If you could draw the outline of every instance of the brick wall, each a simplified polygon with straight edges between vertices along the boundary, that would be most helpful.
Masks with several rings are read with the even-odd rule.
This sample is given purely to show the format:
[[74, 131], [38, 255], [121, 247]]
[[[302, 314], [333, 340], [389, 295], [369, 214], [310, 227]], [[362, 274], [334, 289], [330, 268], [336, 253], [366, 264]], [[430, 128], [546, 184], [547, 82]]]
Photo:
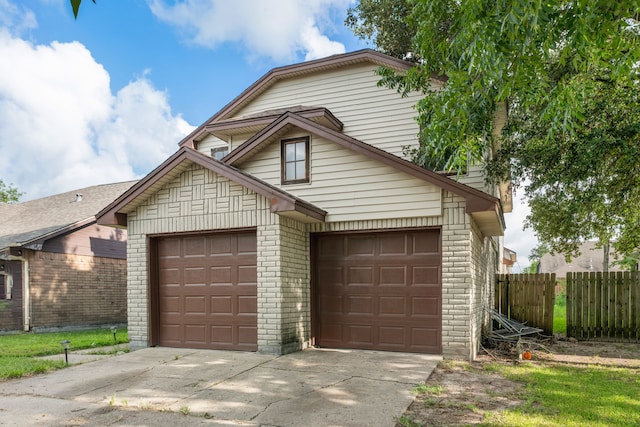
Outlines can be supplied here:
[[311, 302], [310, 289], [310, 263], [309, 234], [306, 230], [305, 225], [283, 217], [280, 231], [281, 247], [282, 295], [282, 349], [285, 353], [299, 350], [308, 346], [311, 336], [310, 306]]
[[443, 199], [442, 256], [442, 329], [443, 355], [447, 357], [464, 358], [472, 358], [472, 352], [470, 343], [471, 323], [471, 297], [473, 283], [470, 272], [471, 264], [470, 237], [471, 219], [466, 213], [466, 204], [463, 198], [450, 193], [445, 192]]
[[66, 326], [104, 325], [126, 323], [126, 279], [127, 275], [125, 260], [36, 251], [29, 254], [31, 317], [31, 327], [37, 329]]
[[470, 332], [472, 356], [474, 358], [480, 347], [482, 335], [488, 328], [490, 324], [490, 317], [486, 309], [493, 307], [495, 275], [498, 271], [498, 243], [492, 238], [488, 237], [484, 237], [475, 225], [472, 228], [472, 260], [473, 260], [471, 272], [474, 285], [471, 302], [472, 303], [471, 310], [472, 328]]
[[258, 254], [257, 255], [258, 351], [278, 354], [283, 352], [282, 327], [283, 294], [280, 285], [282, 279], [281, 262], [281, 249], [278, 244], [281, 235], [280, 216], [271, 213], [269, 200], [227, 179], [199, 166], [192, 165], [166, 184], [128, 215], [128, 238], [127, 249], [128, 259], [129, 337], [132, 348], [146, 347], [149, 343], [148, 328], [148, 235], [197, 231], [218, 231], [252, 227], [256, 228]]

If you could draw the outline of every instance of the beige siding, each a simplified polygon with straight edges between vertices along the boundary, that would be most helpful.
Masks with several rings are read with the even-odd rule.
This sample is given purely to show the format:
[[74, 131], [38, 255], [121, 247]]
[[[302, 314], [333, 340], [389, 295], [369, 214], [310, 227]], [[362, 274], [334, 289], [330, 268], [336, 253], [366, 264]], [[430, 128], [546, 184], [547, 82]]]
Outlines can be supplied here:
[[456, 180], [461, 183], [477, 189], [491, 195], [497, 196], [497, 187], [487, 184], [485, 179], [486, 175], [482, 166], [471, 166], [468, 171], [468, 173], [458, 178], [455, 175], [450, 178]]
[[397, 155], [401, 156], [404, 146], [417, 144], [418, 125], [414, 118], [416, 114], [414, 106], [421, 97], [417, 92], [403, 99], [395, 90], [377, 87], [377, 83], [381, 78], [374, 73], [379, 68], [375, 65], [358, 65], [320, 74], [316, 73], [296, 78], [284, 80], [276, 83], [243, 109], [236, 116], [248, 115], [263, 111], [301, 105], [307, 106], [326, 107], [340, 120], [344, 123], [344, 133]]
[[197, 150], [202, 153], [207, 155], [211, 155], [211, 149], [225, 146], [229, 146], [228, 142], [220, 139], [213, 135], [209, 135], [206, 137], [197, 144]]
[[[281, 188], [327, 211], [327, 222], [374, 219], [399, 218], [441, 215], [441, 189], [332, 142], [312, 137], [310, 161], [311, 169], [310, 184], [281, 185], [280, 143], [275, 142], [240, 166], [245, 171], [273, 185]], [[290, 134], [285, 137], [295, 136], [300, 134]]]

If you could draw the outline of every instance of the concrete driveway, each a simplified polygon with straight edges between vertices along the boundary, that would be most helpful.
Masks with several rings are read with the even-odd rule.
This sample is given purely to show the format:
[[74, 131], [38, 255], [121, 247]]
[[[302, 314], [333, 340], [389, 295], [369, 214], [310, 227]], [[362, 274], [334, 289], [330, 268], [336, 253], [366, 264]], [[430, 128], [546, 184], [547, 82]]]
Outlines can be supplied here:
[[[148, 348], [117, 356], [111, 356], [44, 375], [0, 383], [0, 425], [131, 426], [190, 426], [194, 425], [221, 426], [391, 426], [413, 400], [412, 388], [430, 375], [440, 357], [414, 354], [365, 351], [312, 349], [283, 356], [264, 355], [253, 353], [163, 348]], [[70, 364], [76, 355], [70, 354]]]

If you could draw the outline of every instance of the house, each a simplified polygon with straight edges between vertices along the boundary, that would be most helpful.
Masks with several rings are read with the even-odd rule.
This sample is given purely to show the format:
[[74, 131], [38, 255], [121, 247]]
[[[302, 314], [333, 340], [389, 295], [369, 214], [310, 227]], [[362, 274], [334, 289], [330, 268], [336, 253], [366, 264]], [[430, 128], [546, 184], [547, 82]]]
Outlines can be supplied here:
[[132, 181], [114, 184], [94, 186], [21, 203], [0, 205], [0, 331], [37, 331], [68, 327], [111, 325], [126, 323], [126, 231], [96, 224], [95, 214], [106, 206], [136, 182]]
[[501, 273], [506, 274], [511, 274], [513, 269], [513, 265], [517, 262], [517, 253], [509, 248], [503, 247], [502, 268]]
[[[565, 279], [567, 272], [604, 272], [604, 248], [596, 248], [596, 241], [586, 241], [581, 244], [579, 248], [579, 255], [567, 261], [565, 254], [555, 254], [547, 253], [541, 257], [540, 261], [537, 268], [537, 273], [555, 273], [558, 279]], [[620, 259], [614, 250], [610, 247], [609, 254], [608, 271], [615, 272], [625, 270], [619, 265], [614, 262]]]
[[486, 187], [482, 170], [474, 166], [459, 180], [417, 166], [403, 157], [403, 148], [418, 145], [414, 105], [421, 96], [418, 92], [403, 98], [394, 91], [377, 85], [376, 69], [384, 65], [405, 72], [412, 64], [369, 50], [362, 50], [271, 70], [180, 142], [178, 151], [97, 215], [99, 224], [128, 228], [128, 324], [131, 347], [162, 346], [241, 350], [283, 354], [312, 346], [440, 354], [473, 359], [479, 346], [482, 328], [490, 324], [483, 308], [491, 304], [494, 275], [499, 269], [504, 209], [510, 209], [508, 186]]

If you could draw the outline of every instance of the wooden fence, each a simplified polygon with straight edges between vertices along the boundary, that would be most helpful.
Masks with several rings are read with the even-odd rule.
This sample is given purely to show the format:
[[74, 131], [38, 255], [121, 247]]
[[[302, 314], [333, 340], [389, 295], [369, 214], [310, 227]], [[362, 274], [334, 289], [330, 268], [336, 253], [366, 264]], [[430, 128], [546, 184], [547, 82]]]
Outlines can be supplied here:
[[567, 273], [567, 336], [583, 340], [590, 339], [640, 341], [640, 272], [619, 272], [599, 273]]
[[555, 299], [555, 289], [556, 283], [555, 274], [544, 273], [546, 274], [500, 274], [496, 276], [495, 299], [495, 309], [512, 319], [524, 323], [528, 326], [540, 328], [548, 335], [553, 334], [553, 318]]

